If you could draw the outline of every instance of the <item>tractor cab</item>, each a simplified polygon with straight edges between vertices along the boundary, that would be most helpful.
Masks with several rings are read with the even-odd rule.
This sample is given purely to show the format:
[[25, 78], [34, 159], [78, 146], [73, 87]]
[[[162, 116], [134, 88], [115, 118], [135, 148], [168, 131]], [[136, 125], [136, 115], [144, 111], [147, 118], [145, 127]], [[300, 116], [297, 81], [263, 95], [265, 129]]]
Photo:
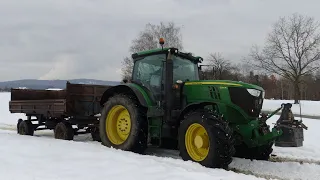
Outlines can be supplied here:
[[[149, 96], [152, 97], [153, 101], [160, 106], [166, 103], [167, 105], [176, 106], [176, 108], [180, 108], [180, 86], [188, 81], [192, 81], [199, 80], [199, 72], [198, 63], [203, 61], [201, 57], [195, 57], [188, 53], [184, 53], [175, 48], [158, 48], [160, 49], [148, 50], [133, 54], [132, 56], [134, 63], [131, 82], [135, 83], [143, 87], [147, 91]], [[161, 45], [161, 39], [160, 42]]]

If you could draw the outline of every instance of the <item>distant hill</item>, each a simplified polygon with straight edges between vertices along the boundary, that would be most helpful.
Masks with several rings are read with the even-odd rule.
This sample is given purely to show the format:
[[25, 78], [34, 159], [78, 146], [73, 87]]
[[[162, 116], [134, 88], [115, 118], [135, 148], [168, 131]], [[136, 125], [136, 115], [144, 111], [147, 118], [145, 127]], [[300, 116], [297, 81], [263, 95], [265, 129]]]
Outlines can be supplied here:
[[0, 82], [0, 89], [20, 88], [37, 89], [42, 89], [55, 88], [64, 89], [68, 80], [70, 83], [83, 84], [88, 84], [107, 85], [116, 85], [120, 84], [120, 82], [114, 81], [107, 81], [91, 79], [81, 79], [61, 80], [44, 80], [28, 79], [24, 79], [22, 80], [18, 80], [10, 81]]

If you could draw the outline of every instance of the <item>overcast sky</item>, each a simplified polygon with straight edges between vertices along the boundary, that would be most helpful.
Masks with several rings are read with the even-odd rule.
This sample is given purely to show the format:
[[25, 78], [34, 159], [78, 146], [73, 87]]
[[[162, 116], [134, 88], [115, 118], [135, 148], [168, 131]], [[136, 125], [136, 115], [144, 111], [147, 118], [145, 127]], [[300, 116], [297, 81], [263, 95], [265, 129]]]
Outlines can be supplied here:
[[131, 42], [144, 27], [146, 23], [157, 24], [161, 21], [165, 22], [174, 21], [177, 25], [182, 26], [183, 44], [186, 51], [190, 51], [205, 58], [211, 53], [219, 51], [236, 62], [246, 55], [253, 43], [262, 44], [272, 24], [281, 16], [288, 16], [295, 12], [314, 17], [320, 21], [319, 5], [320, 1], [311, 0], [196, 0], [82, 0], [0, 0], [0, 81], [31, 78], [38, 79], [55, 79], [92, 78], [104, 80], [121, 80], [120, 70], [123, 57], [129, 56], [128, 51]]

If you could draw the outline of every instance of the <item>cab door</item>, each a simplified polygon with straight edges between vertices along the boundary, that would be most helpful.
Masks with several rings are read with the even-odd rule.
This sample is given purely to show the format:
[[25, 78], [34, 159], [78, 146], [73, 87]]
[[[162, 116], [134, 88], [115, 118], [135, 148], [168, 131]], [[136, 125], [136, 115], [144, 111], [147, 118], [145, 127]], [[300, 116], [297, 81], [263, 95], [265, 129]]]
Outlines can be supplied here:
[[156, 102], [162, 102], [163, 100], [163, 95], [162, 97], [163, 91], [163, 66], [166, 56], [165, 54], [156, 54], [158, 55], [153, 55], [144, 57], [138, 60], [136, 60], [133, 70], [132, 80], [137, 83], [142, 85], [148, 92], [149, 90], [149, 96]]

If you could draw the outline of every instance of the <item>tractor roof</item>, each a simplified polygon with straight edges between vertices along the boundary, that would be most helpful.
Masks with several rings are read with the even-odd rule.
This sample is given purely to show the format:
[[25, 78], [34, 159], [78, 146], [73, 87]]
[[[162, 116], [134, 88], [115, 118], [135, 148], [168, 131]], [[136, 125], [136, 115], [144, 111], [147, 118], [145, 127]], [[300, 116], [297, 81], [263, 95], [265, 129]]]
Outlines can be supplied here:
[[162, 48], [164, 49], [160, 48], [155, 48], [157, 49], [153, 49], [141, 51], [134, 54], [133, 55], [141, 56], [146, 55], [152, 54], [165, 52], [169, 50], [171, 48]]
[[[177, 50], [179, 49], [172, 47], [168, 48], [159, 48], [148, 50], [142, 51], [132, 54], [132, 58], [135, 59], [142, 57], [153, 55], [160, 54], [168, 52], [168, 50], [172, 49], [173, 50]], [[194, 56], [190, 53], [186, 53], [180, 52], [178, 51], [178, 55], [193, 61], [198, 62], [202, 62], [202, 58], [199, 56]]]

